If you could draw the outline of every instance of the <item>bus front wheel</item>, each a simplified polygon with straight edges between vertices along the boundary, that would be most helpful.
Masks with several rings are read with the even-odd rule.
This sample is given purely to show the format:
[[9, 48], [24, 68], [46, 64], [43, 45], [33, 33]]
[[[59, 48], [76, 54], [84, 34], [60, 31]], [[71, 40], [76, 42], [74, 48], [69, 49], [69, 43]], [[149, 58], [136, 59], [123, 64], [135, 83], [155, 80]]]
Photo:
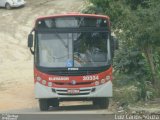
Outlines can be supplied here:
[[11, 8], [10, 4], [8, 3], [6, 3], [5, 8], [8, 10], [12, 9]]
[[56, 98], [52, 98], [54, 99], [49, 99], [48, 102], [49, 106], [55, 107], [59, 107], [59, 100]]
[[94, 99], [93, 100], [93, 105], [95, 106], [99, 106], [101, 110], [102, 109], [105, 109], [109, 107], [109, 99], [107, 98], [96, 98]]
[[48, 100], [46, 99], [39, 99], [39, 106], [41, 111], [47, 111], [49, 107]]

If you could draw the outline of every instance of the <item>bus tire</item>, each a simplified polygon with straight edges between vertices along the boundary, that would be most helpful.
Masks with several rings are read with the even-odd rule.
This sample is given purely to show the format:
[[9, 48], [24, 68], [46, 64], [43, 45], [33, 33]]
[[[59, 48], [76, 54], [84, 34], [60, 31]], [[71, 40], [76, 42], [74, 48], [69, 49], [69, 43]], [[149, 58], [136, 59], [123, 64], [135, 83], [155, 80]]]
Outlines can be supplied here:
[[9, 10], [11, 9], [11, 7], [9, 3], [6, 3], [5, 6], [6, 9]]
[[39, 106], [41, 111], [47, 111], [49, 107], [48, 100], [46, 99], [39, 99]]
[[55, 107], [59, 107], [59, 100], [55, 98], [51, 99], [49, 99], [48, 102], [49, 106]]
[[95, 106], [99, 106], [101, 110], [102, 109], [108, 109], [109, 105], [109, 99], [107, 98], [96, 98], [94, 99], [93, 100], [93, 105]]

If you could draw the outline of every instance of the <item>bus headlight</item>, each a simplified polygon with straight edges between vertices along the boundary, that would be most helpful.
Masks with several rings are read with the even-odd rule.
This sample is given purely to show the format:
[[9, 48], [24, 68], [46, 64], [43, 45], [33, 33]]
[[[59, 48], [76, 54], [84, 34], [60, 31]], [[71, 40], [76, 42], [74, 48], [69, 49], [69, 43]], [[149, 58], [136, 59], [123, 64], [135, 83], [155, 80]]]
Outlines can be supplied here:
[[42, 80], [41, 77], [36, 77], [36, 80], [40, 82]]
[[45, 85], [46, 85], [47, 81], [46, 83], [46, 80], [42, 80], [42, 84]]
[[96, 81], [95, 84], [97, 87], [99, 85], [99, 81]]
[[52, 85], [52, 82], [48, 82], [48, 86], [51, 87], [52, 87], [53, 83]]

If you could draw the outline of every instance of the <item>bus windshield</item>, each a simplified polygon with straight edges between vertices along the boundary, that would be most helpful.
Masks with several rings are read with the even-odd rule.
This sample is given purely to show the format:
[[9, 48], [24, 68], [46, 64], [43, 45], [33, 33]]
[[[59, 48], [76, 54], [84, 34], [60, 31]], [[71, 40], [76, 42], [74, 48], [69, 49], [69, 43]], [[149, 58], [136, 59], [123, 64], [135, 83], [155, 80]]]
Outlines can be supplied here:
[[108, 45], [108, 33], [106, 32], [91, 32], [63, 33], [48, 33], [44, 32], [46, 33], [38, 33], [38, 56], [39, 66], [44, 67], [97, 67], [106, 66], [108, 62], [109, 57], [110, 57]]

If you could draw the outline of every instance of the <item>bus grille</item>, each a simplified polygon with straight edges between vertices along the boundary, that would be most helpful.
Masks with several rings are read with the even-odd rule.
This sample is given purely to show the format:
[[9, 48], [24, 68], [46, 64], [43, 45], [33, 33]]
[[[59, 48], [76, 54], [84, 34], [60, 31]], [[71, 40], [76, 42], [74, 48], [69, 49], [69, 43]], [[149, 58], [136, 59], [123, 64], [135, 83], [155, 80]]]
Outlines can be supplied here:
[[[74, 84], [74, 86], [77, 85], [90, 85], [95, 82], [80, 82], [82, 83], [78, 83]], [[72, 83], [68, 83], [58, 82], [53, 82], [57, 85], [73, 85]]]
[[81, 88], [79, 92], [80, 93], [76, 93], [72, 94], [67, 92], [69, 91], [65, 88], [66, 89], [62, 88], [56, 88], [51, 90], [53, 91], [51, 92], [54, 92], [58, 94], [59, 95], [63, 95], [67, 96], [65, 95], [72, 96], [85, 95], [87, 95], [95, 91], [95, 88]]

